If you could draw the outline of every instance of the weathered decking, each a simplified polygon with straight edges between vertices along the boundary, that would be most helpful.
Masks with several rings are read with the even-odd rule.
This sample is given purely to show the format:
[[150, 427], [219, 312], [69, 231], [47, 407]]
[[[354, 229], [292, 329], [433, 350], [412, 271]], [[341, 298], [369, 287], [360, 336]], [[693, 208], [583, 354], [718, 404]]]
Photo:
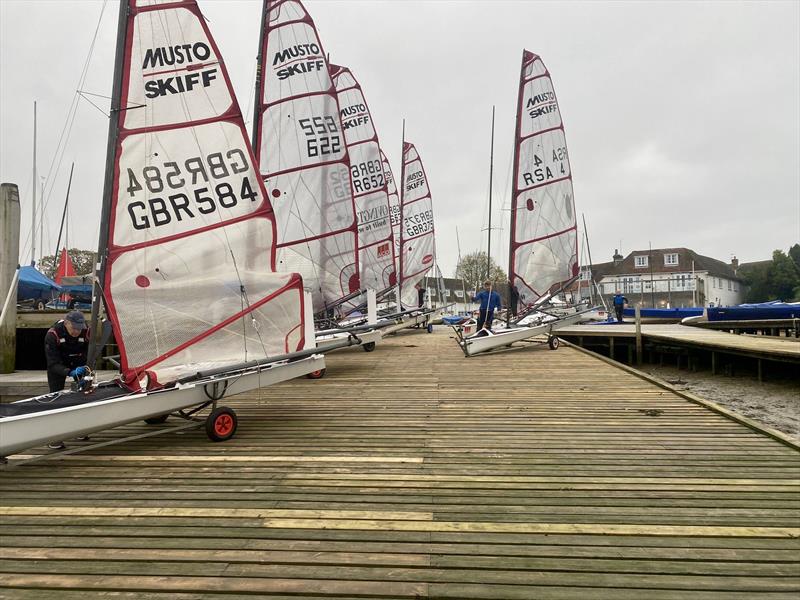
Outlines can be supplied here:
[[[700, 347], [710, 350], [772, 360], [791, 362], [800, 364], [800, 343], [796, 339], [765, 336], [738, 335], [716, 330], [677, 324], [642, 324], [641, 329], [643, 337], [658, 341]], [[581, 337], [635, 337], [635, 324], [628, 321], [622, 324], [606, 325], [574, 325], [560, 329], [558, 334], [572, 338]]]
[[[240, 429], [235, 440], [222, 444], [208, 443], [201, 431], [144, 439], [57, 461], [44, 461], [0, 472], [0, 598], [116, 598], [179, 599], [263, 597], [276, 598], [398, 598], [637, 599], [796, 598], [800, 588], [800, 452], [573, 348], [563, 347], [555, 353], [544, 348], [466, 359], [443, 328], [437, 334], [405, 333], [384, 341], [372, 354], [356, 351], [330, 354], [326, 379], [293, 381], [229, 403], [239, 409]], [[120, 435], [119, 431], [96, 435], [93, 441]]]

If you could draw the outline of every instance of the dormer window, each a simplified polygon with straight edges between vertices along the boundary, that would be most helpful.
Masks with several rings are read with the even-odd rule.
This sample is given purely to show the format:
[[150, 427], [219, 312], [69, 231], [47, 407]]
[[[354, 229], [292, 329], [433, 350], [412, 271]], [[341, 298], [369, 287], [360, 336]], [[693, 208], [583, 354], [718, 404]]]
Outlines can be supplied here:
[[644, 268], [648, 267], [648, 255], [636, 255], [634, 259], [635, 268]]
[[664, 266], [676, 266], [679, 264], [678, 255], [677, 253], [668, 253], [664, 255]]

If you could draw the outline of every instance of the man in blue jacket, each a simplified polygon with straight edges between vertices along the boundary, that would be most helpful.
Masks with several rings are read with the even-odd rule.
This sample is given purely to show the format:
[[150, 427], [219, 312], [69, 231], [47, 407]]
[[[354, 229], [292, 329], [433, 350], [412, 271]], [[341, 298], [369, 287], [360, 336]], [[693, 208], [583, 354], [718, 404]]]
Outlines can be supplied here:
[[478, 333], [483, 329], [491, 330], [495, 310], [501, 309], [501, 300], [500, 296], [496, 291], [492, 290], [492, 283], [488, 280], [483, 283], [484, 289], [476, 294], [472, 299], [473, 302], [480, 302], [479, 316], [477, 325]]
[[615, 295], [613, 299], [613, 304], [616, 315], [617, 321], [621, 323], [623, 322], [623, 310], [625, 306], [628, 302], [627, 298], [623, 296], [620, 290], [616, 290]]

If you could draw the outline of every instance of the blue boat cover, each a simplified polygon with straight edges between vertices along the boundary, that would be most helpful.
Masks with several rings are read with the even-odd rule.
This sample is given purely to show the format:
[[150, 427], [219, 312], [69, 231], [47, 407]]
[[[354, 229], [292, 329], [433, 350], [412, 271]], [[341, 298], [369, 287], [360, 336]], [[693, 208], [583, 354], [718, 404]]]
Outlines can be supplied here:
[[449, 316], [443, 316], [442, 319], [444, 324], [449, 325], [454, 325], [459, 324], [465, 320], [466, 320], [466, 317], [462, 315], [451, 315]]
[[20, 268], [17, 296], [18, 301], [23, 300], [49, 300], [52, 296], [54, 292], [61, 292], [61, 287], [52, 280], [33, 267], [29, 266], [24, 266]]
[[[641, 308], [640, 313], [642, 318], [652, 318], [682, 320], [684, 318], [703, 315], [703, 307], [682, 307], [680, 308]], [[631, 317], [635, 316], [635, 308], [626, 308], [623, 312], [623, 316]]]
[[742, 304], [737, 306], [725, 307], [713, 307], [709, 308], [707, 313], [709, 321], [744, 320], [756, 320], [787, 319], [800, 318], [800, 302], [790, 303], [779, 301], [772, 301], [768, 302], [751, 304]]

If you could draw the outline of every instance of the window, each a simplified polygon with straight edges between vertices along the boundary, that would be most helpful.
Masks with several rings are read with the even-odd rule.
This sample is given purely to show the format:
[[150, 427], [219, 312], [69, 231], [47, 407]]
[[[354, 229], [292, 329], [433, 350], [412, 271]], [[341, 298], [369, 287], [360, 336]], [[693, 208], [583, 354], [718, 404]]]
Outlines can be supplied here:
[[733, 290], [734, 292], [738, 292], [738, 286], [737, 282], [734, 282], [733, 285]]
[[585, 270], [581, 270], [580, 277], [581, 281], [589, 281], [591, 278], [591, 271], [587, 269], [583, 269]]
[[732, 282], [731, 280], [727, 280], [727, 283], [728, 291], [732, 291]]
[[464, 296], [463, 290], [455, 290], [455, 294], [457, 298], [463, 298]]
[[635, 265], [636, 268], [644, 268], [648, 266], [648, 255], [639, 255], [634, 257]]
[[678, 257], [678, 253], [671, 253], [667, 254], [664, 254], [664, 266], [675, 266], [679, 264]]

